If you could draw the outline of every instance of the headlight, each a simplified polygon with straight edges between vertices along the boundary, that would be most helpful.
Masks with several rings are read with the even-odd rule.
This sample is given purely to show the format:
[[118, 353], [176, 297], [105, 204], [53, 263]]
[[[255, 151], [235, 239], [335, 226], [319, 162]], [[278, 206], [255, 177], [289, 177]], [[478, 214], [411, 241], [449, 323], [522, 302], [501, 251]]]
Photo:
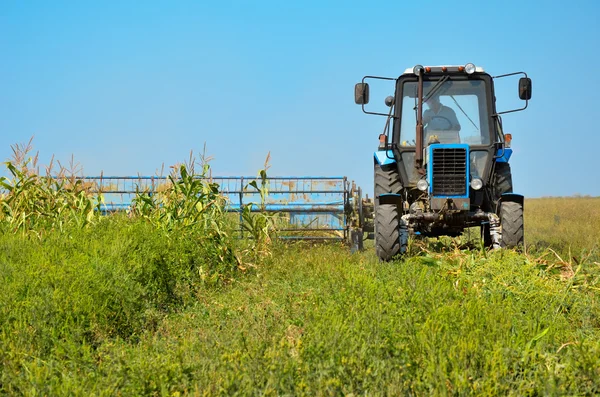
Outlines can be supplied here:
[[470, 183], [471, 188], [472, 188], [475, 190], [480, 190], [483, 186], [483, 181], [479, 178], [473, 178]]
[[476, 70], [476, 66], [472, 63], [467, 63], [465, 66], [465, 72], [470, 75], [474, 73]]
[[415, 65], [413, 69], [413, 73], [418, 76], [420, 74], [421, 74], [424, 68], [422, 65]]
[[427, 189], [428, 188], [428, 184], [426, 180], [424, 179], [422, 179], [417, 182], [417, 188], [422, 191], [425, 192]]

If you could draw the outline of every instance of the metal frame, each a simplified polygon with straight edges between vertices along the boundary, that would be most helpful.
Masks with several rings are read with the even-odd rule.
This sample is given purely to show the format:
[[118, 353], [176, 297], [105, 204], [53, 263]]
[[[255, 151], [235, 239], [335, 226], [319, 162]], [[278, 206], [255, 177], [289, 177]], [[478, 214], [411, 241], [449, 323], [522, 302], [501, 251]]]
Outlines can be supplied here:
[[[405, 83], [416, 83], [420, 87], [419, 80], [421, 77], [423, 83], [429, 81], [435, 83], [439, 82], [442, 78], [447, 77], [451, 80], [482, 80], [486, 85], [485, 94], [487, 105], [485, 110], [491, 124], [496, 117], [496, 110], [494, 100], [494, 90], [493, 77], [484, 72], [478, 72], [473, 75], [469, 75], [462, 73], [445, 73], [433, 71], [428, 73], [419, 75], [409, 74], [405, 74], [399, 77], [395, 90], [396, 94], [396, 101], [395, 105], [396, 113], [395, 122], [392, 131], [392, 148], [397, 156], [398, 164], [398, 170], [403, 186], [411, 188], [416, 188], [416, 183], [410, 183], [409, 174], [405, 168], [404, 161], [401, 156], [405, 153], [414, 153], [415, 162], [419, 158], [418, 153], [423, 153], [423, 150], [417, 150], [416, 145], [412, 147], [408, 147], [400, 146], [400, 127], [402, 108], [402, 97], [398, 94], [403, 93], [403, 88], [399, 87]], [[472, 151], [487, 151], [489, 156], [494, 156], [497, 148], [495, 140], [496, 135], [495, 126], [490, 124], [490, 143], [483, 145], [470, 145]], [[489, 181], [491, 177], [491, 159], [486, 166], [484, 172], [481, 176], [485, 181]], [[417, 127], [416, 140], [423, 133], [419, 129], [417, 120]], [[423, 92], [417, 92], [417, 97], [422, 97]], [[420, 109], [417, 109], [417, 118], [419, 118]], [[421, 142], [424, 147], [426, 142]], [[421, 172], [425, 171], [421, 168]]]
[[[393, 78], [376, 76], [364, 76], [361, 82], [364, 84], [366, 79], [373, 79], [391, 81], [395, 81], [399, 80], [397, 78]], [[368, 114], [384, 116], [393, 118], [397, 117], [393, 115], [390, 116], [389, 114], [376, 112], [370, 112], [365, 110], [365, 103], [361, 104], [362, 110], [364, 113]]]
[[[524, 107], [517, 109], [509, 110], [507, 111], [497, 112], [492, 116], [497, 116], [503, 114], [504, 114], [521, 111], [527, 109], [529, 100], [526, 100], [525, 105]], [[527, 73], [523, 72], [514, 72], [512, 73], [504, 74], [496, 76], [492, 76], [492, 79], [497, 79], [505, 77], [517, 75], [522, 74], [525, 78], [529, 78], [528, 77]]]
[[[269, 185], [269, 194], [266, 203], [260, 202], [260, 192], [247, 185], [252, 181], [260, 182], [260, 178], [248, 176], [219, 176], [207, 178], [199, 178], [219, 185], [219, 192], [227, 198], [226, 211], [239, 214], [239, 224], [240, 237], [244, 237], [242, 211], [247, 205], [252, 205], [251, 211], [258, 212], [263, 204], [266, 211], [290, 214], [290, 225], [298, 225], [279, 230], [297, 235], [280, 237], [291, 240], [325, 240], [350, 241], [350, 230], [358, 226], [352, 219], [354, 208], [363, 208], [352, 203], [360, 198], [360, 190], [344, 176], [329, 177], [319, 176], [302, 176], [267, 177], [266, 181]], [[103, 195], [105, 203], [101, 205], [101, 212], [108, 213], [130, 209], [132, 197], [141, 192], [153, 195], [161, 185], [170, 181], [168, 176], [79, 176], [74, 178], [90, 185], [90, 193]], [[309, 236], [310, 232], [341, 232], [342, 236]], [[302, 235], [305, 231], [309, 234]]]

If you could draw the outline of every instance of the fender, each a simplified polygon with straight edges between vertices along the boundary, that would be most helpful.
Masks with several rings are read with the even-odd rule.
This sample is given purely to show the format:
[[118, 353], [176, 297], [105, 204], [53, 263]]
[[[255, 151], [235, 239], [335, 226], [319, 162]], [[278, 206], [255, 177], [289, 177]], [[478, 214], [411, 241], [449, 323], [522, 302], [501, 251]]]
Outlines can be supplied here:
[[501, 149], [498, 149], [496, 155], [496, 162], [503, 163], [508, 163], [513, 152], [511, 148], [505, 148]]
[[379, 204], [392, 204], [401, 205], [402, 203], [402, 197], [400, 194], [390, 193], [386, 193], [378, 196]]
[[518, 203], [523, 206], [524, 204], [524, 196], [519, 194], [513, 193], [503, 193], [500, 198], [500, 202], [514, 202]]
[[383, 151], [378, 151], [374, 152], [374, 156], [375, 162], [381, 166], [393, 164], [397, 163], [396, 162], [394, 155], [392, 150], [381, 150]]

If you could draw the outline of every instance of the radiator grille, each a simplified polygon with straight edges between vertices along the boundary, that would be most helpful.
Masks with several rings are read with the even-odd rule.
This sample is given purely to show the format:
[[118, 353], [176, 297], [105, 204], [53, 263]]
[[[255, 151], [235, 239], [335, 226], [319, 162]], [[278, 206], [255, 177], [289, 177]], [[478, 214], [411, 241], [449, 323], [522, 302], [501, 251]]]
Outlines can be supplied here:
[[467, 150], [464, 148], [437, 148], [433, 149], [432, 168], [432, 192], [434, 196], [439, 195], [466, 195], [467, 175]]

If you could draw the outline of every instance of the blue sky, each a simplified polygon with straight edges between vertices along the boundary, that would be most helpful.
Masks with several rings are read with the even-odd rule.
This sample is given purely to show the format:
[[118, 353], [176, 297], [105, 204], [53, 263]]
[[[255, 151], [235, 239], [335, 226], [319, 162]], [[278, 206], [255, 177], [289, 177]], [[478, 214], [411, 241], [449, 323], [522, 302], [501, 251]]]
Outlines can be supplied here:
[[[397, 77], [406, 68], [418, 64], [428, 65], [477, 63], [493, 75], [525, 70], [533, 80], [533, 98], [526, 111], [504, 116], [505, 131], [513, 134], [513, 177], [515, 190], [530, 197], [582, 194], [600, 196], [599, 164], [600, 132], [595, 121], [599, 113], [600, 65], [600, 2], [596, 1], [508, 1], [470, 2], [428, 1], [355, 2], [351, 1], [16, 1], [6, 0], [0, 3], [0, 158], [9, 158], [11, 144], [25, 142], [32, 136], [43, 163], [53, 155], [67, 163], [73, 153], [88, 174], [122, 175], [151, 174], [162, 167], [187, 159], [190, 150], [201, 151], [205, 142], [215, 175], [254, 175], [261, 167], [268, 152], [272, 152], [270, 175], [344, 175], [355, 180], [368, 192], [372, 190], [372, 156], [385, 119], [363, 114], [353, 101], [353, 85], [367, 74]], [[519, 106], [515, 80], [497, 87], [498, 107]], [[383, 104], [384, 95], [371, 100]]]

